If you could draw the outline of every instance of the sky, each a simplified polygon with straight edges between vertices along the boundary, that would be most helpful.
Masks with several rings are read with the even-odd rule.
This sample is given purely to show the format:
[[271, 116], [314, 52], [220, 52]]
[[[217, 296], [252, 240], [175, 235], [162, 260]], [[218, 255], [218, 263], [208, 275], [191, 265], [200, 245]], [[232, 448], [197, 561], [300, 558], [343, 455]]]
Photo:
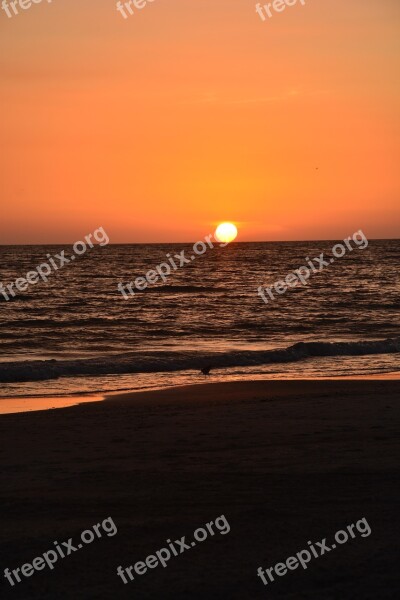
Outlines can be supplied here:
[[400, 237], [400, 194], [399, 77], [400, 3], [396, 0], [305, 0], [263, 21], [256, 12], [254, 0], [154, 0], [125, 20], [117, 10], [115, 0], [44, 0], [10, 18], [0, 9], [1, 152], [0, 169], [0, 244], [72, 243], [102, 225], [113, 243], [196, 241], [205, 238], [221, 220], [236, 223], [241, 241], [341, 239], [360, 229], [371, 239]]

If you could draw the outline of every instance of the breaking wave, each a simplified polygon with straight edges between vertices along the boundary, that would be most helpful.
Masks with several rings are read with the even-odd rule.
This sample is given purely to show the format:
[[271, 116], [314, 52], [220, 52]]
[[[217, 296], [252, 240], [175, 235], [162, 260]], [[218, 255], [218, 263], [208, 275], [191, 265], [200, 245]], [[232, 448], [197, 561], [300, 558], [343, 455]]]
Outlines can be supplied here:
[[300, 342], [282, 349], [221, 352], [170, 351], [152, 352], [146, 354], [135, 352], [86, 359], [48, 360], [38, 360], [0, 363], [0, 383], [14, 383], [28, 381], [42, 381], [71, 376], [89, 376], [119, 374], [174, 372], [200, 368], [207, 365], [217, 368], [248, 366], [259, 366], [274, 363], [285, 363], [301, 361], [314, 357], [355, 356], [400, 353], [400, 337], [383, 340], [371, 341], [337, 342]]

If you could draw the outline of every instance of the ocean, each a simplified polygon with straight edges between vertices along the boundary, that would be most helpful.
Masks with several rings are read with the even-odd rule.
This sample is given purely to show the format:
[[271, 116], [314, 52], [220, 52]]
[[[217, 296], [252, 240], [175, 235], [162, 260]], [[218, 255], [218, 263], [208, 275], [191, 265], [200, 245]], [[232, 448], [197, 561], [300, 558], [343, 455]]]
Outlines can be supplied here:
[[[383, 374], [399, 370], [400, 332], [399, 240], [370, 241], [365, 249], [356, 247], [321, 270], [311, 274], [306, 285], [296, 285], [266, 304], [258, 294], [258, 286], [270, 286], [321, 253], [330, 254], [334, 241], [233, 243], [225, 247], [214, 247], [172, 273], [165, 282], [158, 282], [126, 300], [117, 289], [119, 283], [128, 283], [166, 260], [166, 254], [193, 253], [191, 244], [110, 245], [94, 248], [49, 276], [48, 283], [40, 281], [8, 301], [0, 294], [0, 397], [52, 396], [160, 388], [188, 383], [266, 378], [307, 378]], [[0, 246], [0, 281], [5, 285], [21, 277], [62, 250], [71, 253], [66, 246]], [[206, 366], [212, 367], [209, 378], [199, 371]]]

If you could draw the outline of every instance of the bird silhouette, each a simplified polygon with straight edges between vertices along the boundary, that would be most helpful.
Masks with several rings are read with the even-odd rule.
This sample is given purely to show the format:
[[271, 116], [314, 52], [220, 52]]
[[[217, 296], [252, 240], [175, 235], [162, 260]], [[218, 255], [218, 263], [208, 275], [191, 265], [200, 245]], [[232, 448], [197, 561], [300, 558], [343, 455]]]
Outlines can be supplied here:
[[206, 366], [202, 368], [201, 371], [205, 376], [208, 376], [210, 373], [212, 367], [210, 366]]

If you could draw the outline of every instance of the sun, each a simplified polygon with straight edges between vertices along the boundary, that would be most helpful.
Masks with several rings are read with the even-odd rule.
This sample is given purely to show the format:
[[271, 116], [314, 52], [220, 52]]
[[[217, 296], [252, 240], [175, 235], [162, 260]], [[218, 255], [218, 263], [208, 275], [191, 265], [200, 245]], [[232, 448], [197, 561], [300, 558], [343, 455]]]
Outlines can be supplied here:
[[228, 222], [224, 222], [219, 224], [215, 232], [215, 236], [218, 241], [224, 243], [229, 243], [233, 241], [238, 235], [238, 231], [236, 227], [233, 223]]

